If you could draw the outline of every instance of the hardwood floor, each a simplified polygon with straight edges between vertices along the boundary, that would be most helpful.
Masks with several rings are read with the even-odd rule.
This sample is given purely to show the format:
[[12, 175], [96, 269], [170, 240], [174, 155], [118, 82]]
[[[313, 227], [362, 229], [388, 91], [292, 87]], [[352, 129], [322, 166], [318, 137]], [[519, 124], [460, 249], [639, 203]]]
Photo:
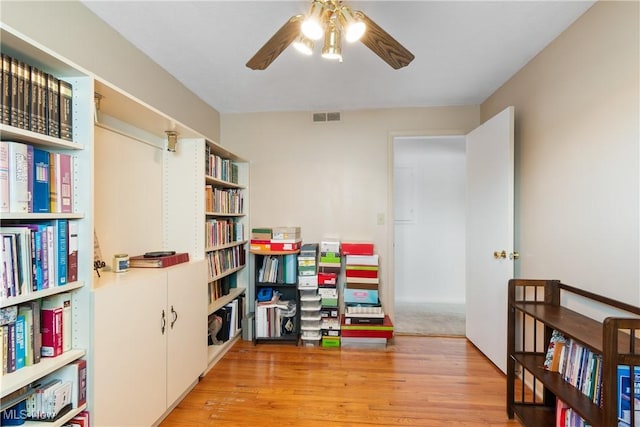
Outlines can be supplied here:
[[477, 427], [520, 426], [518, 422], [506, 418], [505, 376], [464, 338], [397, 336], [386, 349], [330, 349], [274, 344], [255, 345], [240, 340], [162, 422], [161, 427], [228, 426], [298, 426], [302, 427], [353, 426], [416, 426], [429, 427], [442, 426]]

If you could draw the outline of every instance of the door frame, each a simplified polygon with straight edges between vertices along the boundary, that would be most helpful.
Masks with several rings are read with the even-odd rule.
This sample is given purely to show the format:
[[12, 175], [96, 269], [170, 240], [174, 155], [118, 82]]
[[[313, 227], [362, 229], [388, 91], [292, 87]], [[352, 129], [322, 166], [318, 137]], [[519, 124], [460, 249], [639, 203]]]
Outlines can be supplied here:
[[[381, 302], [385, 308], [385, 312], [389, 315], [391, 319], [395, 319], [395, 243], [394, 220], [394, 142], [397, 137], [423, 137], [428, 138], [457, 136], [464, 137], [472, 130], [456, 129], [429, 129], [431, 130], [413, 131], [391, 131], [388, 135], [387, 192], [387, 215], [386, 226], [388, 270], [385, 275], [387, 280], [384, 289], [385, 291]], [[476, 124], [474, 128], [480, 125]]]

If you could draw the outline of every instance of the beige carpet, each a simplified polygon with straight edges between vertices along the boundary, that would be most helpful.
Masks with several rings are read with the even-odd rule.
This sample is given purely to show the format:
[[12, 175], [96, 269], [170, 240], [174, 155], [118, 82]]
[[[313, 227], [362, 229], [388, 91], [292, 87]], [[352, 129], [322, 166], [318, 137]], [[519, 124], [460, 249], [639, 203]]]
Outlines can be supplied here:
[[410, 303], [396, 303], [395, 308], [394, 334], [403, 335], [446, 336], [465, 336], [465, 307], [461, 304]]

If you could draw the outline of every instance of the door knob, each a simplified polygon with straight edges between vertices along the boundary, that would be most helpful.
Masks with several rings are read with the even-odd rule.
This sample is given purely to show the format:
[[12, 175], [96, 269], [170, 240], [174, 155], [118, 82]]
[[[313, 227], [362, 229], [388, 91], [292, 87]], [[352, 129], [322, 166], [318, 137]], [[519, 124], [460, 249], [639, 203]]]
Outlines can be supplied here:
[[511, 253], [510, 252], [509, 257], [510, 259], [517, 260], [519, 259], [519, 252], [515, 251]]
[[494, 255], [493, 253], [495, 259], [506, 259], [507, 255], [505, 250], [501, 251], [494, 251]]

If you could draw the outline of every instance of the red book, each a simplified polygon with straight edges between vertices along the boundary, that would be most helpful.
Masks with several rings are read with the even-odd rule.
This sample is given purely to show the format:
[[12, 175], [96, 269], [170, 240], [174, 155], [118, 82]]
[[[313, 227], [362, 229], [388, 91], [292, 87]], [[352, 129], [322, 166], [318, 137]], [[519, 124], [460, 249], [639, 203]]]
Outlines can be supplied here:
[[62, 333], [63, 311], [62, 307], [55, 307], [57, 308], [42, 309], [40, 321], [41, 323], [41, 357], [55, 357], [61, 355], [63, 352], [63, 337]]
[[130, 257], [129, 264], [130, 267], [143, 268], [163, 268], [182, 263], [189, 262], [189, 253], [175, 253], [177, 254], [154, 257], [146, 257], [142, 255]]

